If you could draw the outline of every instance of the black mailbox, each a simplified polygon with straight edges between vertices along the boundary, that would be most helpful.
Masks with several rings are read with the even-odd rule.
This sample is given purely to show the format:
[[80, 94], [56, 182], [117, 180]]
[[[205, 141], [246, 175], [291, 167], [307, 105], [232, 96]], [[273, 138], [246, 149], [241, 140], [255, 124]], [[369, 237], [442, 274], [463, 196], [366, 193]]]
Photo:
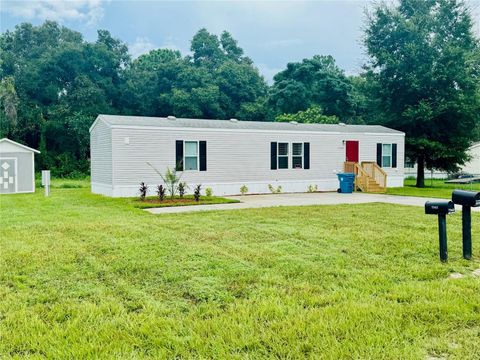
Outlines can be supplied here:
[[471, 259], [472, 253], [471, 226], [471, 207], [476, 207], [480, 206], [480, 192], [469, 191], [461, 190], [454, 190], [452, 194], [452, 201], [456, 204], [462, 205], [462, 234], [463, 256], [466, 259]]
[[435, 202], [431, 201], [427, 201], [425, 204], [425, 214], [446, 215], [455, 212], [454, 202], [450, 201], [439, 201]]
[[480, 192], [469, 191], [461, 190], [454, 190], [452, 194], [452, 201], [456, 204], [458, 204], [464, 206], [476, 207], [480, 206]]

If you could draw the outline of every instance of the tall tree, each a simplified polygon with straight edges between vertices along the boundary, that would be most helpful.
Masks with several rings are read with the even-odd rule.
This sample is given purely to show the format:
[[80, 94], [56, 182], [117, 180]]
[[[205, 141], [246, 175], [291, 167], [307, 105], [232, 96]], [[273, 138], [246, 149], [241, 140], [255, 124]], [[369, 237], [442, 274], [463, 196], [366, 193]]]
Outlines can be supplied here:
[[1, 109], [0, 118], [0, 138], [3, 137], [9, 136], [11, 129], [15, 128], [17, 124], [17, 113], [18, 99], [15, 88], [14, 84], [14, 80], [12, 76], [4, 78], [0, 81], [0, 105]]
[[274, 76], [274, 83], [270, 91], [269, 100], [269, 104], [275, 116], [285, 113], [293, 113], [305, 110], [312, 106], [317, 105], [321, 107], [325, 115], [330, 116], [337, 116], [343, 121], [351, 122], [355, 112], [351, 96], [353, 88], [349, 80], [341, 69], [335, 64], [335, 60], [330, 56], [321, 56], [317, 55], [310, 59], [305, 59], [299, 63], [291, 63], [287, 64], [287, 68]]
[[100, 30], [96, 43], [85, 42], [80, 34], [54, 22], [48, 21], [38, 27], [27, 24], [18, 25], [14, 31], [8, 31], [0, 35], [0, 74], [3, 82], [11, 76], [14, 80], [16, 93], [18, 97], [18, 124], [9, 130], [9, 136], [33, 147], [40, 147], [42, 152], [38, 159], [42, 167], [48, 167], [57, 175], [67, 175], [73, 172], [88, 172], [88, 149], [85, 145], [85, 138], [88, 138], [88, 128], [99, 113], [104, 112], [113, 113], [117, 112], [120, 87], [123, 69], [128, 66], [129, 58], [127, 46], [111, 36], [108, 31]]
[[479, 48], [478, 41], [474, 36], [472, 19], [468, 9], [463, 1], [455, 0], [400, 0], [397, 6], [382, 4], [376, 6], [368, 18], [365, 40], [366, 47], [371, 59], [368, 65], [371, 75], [379, 84], [376, 94], [384, 114], [385, 124], [405, 132], [407, 156], [416, 160], [418, 165], [417, 186], [424, 187], [424, 167], [453, 171], [468, 159], [466, 152], [473, 139], [473, 129], [478, 122], [480, 104], [476, 95], [479, 86], [480, 64], [478, 56]]
[[193, 117], [218, 119], [236, 117], [242, 119], [264, 120], [265, 116], [263, 105], [267, 91], [267, 85], [251, 61], [228, 32], [223, 32], [219, 40], [217, 35], [209, 33], [206, 29], [201, 29], [194, 36], [191, 44], [192, 56], [181, 57], [180, 52], [162, 49], [154, 50], [137, 58], [125, 72], [126, 87], [124, 96], [127, 112], [155, 116], [174, 115], [178, 117]]

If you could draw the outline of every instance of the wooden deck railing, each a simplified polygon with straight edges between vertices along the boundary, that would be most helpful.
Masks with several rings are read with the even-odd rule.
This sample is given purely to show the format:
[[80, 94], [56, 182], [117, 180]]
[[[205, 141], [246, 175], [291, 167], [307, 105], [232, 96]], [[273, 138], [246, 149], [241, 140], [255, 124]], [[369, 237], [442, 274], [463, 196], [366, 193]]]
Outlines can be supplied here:
[[355, 162], [345, 162], [344, 165], [344, 172], [350, 173], [354, 173], [355, 175], [355, 182], [354, 187], [355, 191], [359, 189], [363, 192], [367, 192], [369, 191], [368, 187], [369, 183], [368, 179], [369, 177], [365, 170], [361, 167], [359, 163]]
[[370, 177], [374, 179], [377, 184], [382, 188], [386, 188], [387, 180], [387, 175], [383, 169], [375, 162], [362, 162], [361, 165], [362, 167]]
[[360, 190], [363, 192], [382, 192], [386, 191], [386, 181], [387, 174], [374, 162], [363, 162], [360, 164], [356, 162], [344, 162], [344, 172], [353, 173], [355, 174], [355, 190]]

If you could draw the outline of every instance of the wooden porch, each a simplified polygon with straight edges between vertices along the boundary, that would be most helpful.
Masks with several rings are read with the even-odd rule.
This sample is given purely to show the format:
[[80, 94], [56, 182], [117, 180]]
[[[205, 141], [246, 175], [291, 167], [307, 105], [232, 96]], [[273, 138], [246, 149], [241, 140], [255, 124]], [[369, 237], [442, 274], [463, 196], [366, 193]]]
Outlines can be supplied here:
[[360, 163], [356, 162], [344, 162], [344, 172], [349, 173], [355, 173], [355, 180], [354, 189], [355, 191], [360, 190], [363, 192], [378, 193], [385, 193], [387, 186], [387, 175], [383, 169], [375, 162], [369, 161], [365, 161]]

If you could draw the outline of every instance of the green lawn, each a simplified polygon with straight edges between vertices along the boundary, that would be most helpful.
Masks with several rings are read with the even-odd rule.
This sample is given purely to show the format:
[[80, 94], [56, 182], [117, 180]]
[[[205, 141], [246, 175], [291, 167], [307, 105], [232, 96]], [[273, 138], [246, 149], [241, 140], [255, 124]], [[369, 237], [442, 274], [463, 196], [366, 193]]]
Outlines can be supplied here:
[[415, 188], [415, 180], [411, 179], [406, 179], [404, 183], [404, 187], [394, 188], [387, 188], [387, 194], [397, 195], [410, 196], [433, 197], [450, 199], [453, 190], [457, 189], [477, 191], [480, 191], [480, 183], [466, 184], [445, 184], [445, 180], [425, 180], [425, 188]]
[[[18, 357], [67, 359], [106, 358], [229, 358], [425, 359], [428, 355], [453, 359], [480, 359], [480, 278], [472, 277], [472, 271], [480, 267], [480, 215], [474, 214], [474, 261], [461, 259], [461, 219], [458, 213], [448, 217], [450, 261], [446, 264], [439, 263], [436, 217], [423, 215], [423, 208], [378, 204], [330, 206], [290, 207], [165, 215], [152, 215], [134, 207], [124, 199], [111, 199], [90, 194], [88, 188], [55, 188], [48, 199], [40, 193], [0, 197], [0, 358]], [[466, 274], [463, 279], [448, 279], [451, 272]]]

